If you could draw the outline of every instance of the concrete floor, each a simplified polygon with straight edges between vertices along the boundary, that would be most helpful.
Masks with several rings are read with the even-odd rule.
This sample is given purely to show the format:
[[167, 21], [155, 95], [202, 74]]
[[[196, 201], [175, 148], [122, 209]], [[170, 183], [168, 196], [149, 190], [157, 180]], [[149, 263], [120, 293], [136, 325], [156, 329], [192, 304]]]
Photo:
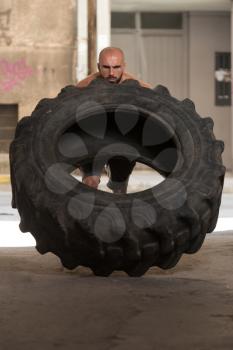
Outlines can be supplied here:
[[[73, 350], [208, 350], [233, 350], [233, 230], [208, 235], [200, 251], [193, 255], [184, 255], [176, 267], [165, 271], [158, 268], [151, 268], [145, 276], [140, 278], [130, 278], [122, 272], [115, 272], [108, 278], [95, 277], [88, 268], [79, 267], [73, 271], [65, 270], [56, 256], [50, 253], [42, 256], [33, 248], [0, 248], [0, 350], [48, 350], [52, 349]], [[18, 220], [18, 215], [10, 207], [10, 185], [0, 185], [1, 220]], [[232, 201], [233, 187], [232, 176], [225, 183], [220, 216], [232, 218]], [[139, 187], [149, 182], [147, 173], [140, 180]]]
[[109, 278], [94, 277], [89, 269], [80, 267], [71, 272], [62, 268], [58, 258], [50, 253], [42, 256], [37, 253], [34, 248], [0, 248], [0, 350], [55, 349], [74, 350], [129, 350], [133, 349], [148, 350], [184, 349], [207, 350], [233, 350], [233, 232], [208, 235], [201, 250], [193, 255], [184, 255], [176, 267], [166, 271], [152, 267], [145, 276], [140, 278], [130, 278], [121, 272], [115, 272]]

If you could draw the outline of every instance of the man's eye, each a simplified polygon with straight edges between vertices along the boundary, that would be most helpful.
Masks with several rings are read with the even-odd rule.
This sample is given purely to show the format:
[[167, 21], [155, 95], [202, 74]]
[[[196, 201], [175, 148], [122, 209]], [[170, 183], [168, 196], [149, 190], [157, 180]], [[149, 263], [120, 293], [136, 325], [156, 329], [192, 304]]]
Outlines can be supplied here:
[[118, 66], [114, 66], [113, 68], [118, 69], [122, 66], [119, 65]]

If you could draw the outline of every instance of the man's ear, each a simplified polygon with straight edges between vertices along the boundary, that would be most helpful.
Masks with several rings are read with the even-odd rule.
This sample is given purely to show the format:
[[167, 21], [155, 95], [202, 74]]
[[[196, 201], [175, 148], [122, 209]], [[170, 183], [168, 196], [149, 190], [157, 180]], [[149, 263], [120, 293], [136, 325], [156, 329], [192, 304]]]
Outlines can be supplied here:
[[100, 73], [100, 65], [101, 64], [97, 63], [98, 70]]

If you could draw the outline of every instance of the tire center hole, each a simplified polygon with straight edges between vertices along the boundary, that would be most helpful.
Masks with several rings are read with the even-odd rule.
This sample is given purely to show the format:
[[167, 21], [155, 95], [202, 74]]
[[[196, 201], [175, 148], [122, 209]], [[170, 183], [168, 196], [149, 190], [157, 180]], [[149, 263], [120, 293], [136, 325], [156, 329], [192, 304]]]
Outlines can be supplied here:
[[[172, 132], [161, 123], [161, 121], [154, 116], [149, 116], [134, 109], [127, 110], [118, 108], [110, 111], [102, 110], [79, 119], [76, 117], [77, 122], [67, 129], [61, 136], [58, 143], [58, 150], [61, 160], [72, 165], [76, 169], [69, 173], [79, 181], [103, 191], [118, 193], [129, 193], [142, 191], [155, 186], [163, 181], [173, 170], [176, 164], [178, 157], [177, 147]], [[94, 180], [89, 182], [88, 177]], [[101, 182], [97, 185], [98, 178]]]

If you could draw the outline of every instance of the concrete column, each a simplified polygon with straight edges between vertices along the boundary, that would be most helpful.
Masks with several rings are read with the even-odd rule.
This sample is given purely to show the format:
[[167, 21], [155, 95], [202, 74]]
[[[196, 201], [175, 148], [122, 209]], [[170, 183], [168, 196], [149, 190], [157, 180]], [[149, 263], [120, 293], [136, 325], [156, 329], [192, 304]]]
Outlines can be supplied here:
[[111, 13], [110, 0], [97, 0], [97, 59], [101, 50], [105, 47], [110, 46], [111, 40]]
[[[231, 91], [233, 92], [233, 0], [231, 3]], [[233, 94], [231, 96], [232, 103], [231, 101], [231, 126], [230, 124], [231, 130], [231, 170], [233, 173]]]
[[[76, 75], [77, 81], [84, 79], [88, 73], [88, 4], [88, 0], [77, 0], [77, 60]], [[110, 46], [111, 40], [111, 11], [110, 0], [97, 0], [97, 41], [96, 48], [97, 60], [100, 51], [105, 47]]]
[[96, 59], [97, 39], [97, 32], [96, 23], [97, 11], [96, 0], [88, 0], [88, 74], [90, 74], [96, 72]]
[[87, 76], [88, 70], [88, 61], [87, 63], [88, 57], [88, 23], [87, 4], [87, 0], [77, 0], [77, 58], [76, 75], [77, 81], [79, 81], [83, 79]]

